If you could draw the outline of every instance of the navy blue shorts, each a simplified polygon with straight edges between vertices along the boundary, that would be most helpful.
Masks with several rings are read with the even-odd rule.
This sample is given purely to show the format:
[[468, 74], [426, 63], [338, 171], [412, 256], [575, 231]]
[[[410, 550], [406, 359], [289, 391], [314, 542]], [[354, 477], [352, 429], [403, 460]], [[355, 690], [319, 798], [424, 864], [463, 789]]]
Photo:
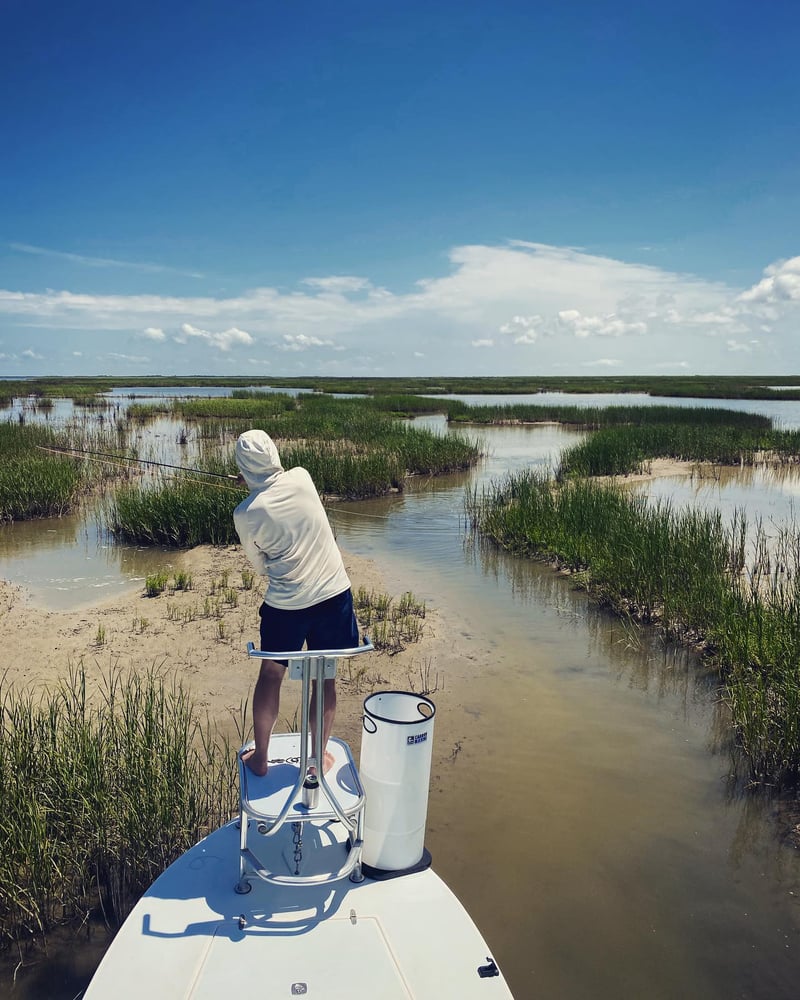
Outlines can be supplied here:
[[262, 650], [281, 652], [300, 651], [306, 643], [308, 650], [324, 650], [353, 648], [359, 645], [359, 634], [353, 606], [352, 593], [350, 588], [341, 594], [305, 609], [288, 610], [272, 607], [263, 602], [260, 608], [260, 633]]

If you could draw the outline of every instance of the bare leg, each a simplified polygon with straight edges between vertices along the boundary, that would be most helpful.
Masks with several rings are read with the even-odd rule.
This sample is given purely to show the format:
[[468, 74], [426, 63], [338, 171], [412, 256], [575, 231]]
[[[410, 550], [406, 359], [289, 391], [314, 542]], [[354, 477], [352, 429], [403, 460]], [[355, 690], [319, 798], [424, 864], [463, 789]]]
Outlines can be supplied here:
[[[323, 728], [322, 740], [323, 752], [323, 773], [327, 773], [334, 764], [334, 756], [325, 749], [331, 734], [336, 710], [336, 696], [335, 679], [325, 679], [324, 683]], [[315, 681], [312, 688], [312, 694], [310, 706], [311, 752], [313, 756], [316, 749], [316, 741], [317, 719], [316, 710], [317, 682]]]
[[250, 770], [255, 774], [261, 776], [266, 775], [268, 768], [268, 754], [270, 737], [278, 716], [281, 685], [287, 668], [273, 660], [263, 660], [253, 694], [253, 721], [255, 748], [243, 755], [243, 759]]

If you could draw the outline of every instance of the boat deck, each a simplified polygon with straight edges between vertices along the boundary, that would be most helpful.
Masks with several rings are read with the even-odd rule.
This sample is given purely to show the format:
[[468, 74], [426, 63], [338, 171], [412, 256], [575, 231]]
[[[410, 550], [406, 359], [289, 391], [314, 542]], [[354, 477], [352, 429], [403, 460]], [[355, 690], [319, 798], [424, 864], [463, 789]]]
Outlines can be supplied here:
[[[387, 880], [352, 882], [348, 879], [320, 886], [277, 886], [257, 881], [246, 896], [236, 892], [239, 831], [232, 821], [192, 848], [163, 873], [140, 900], [117, 935], [85, 994], [85, 1000], [167, 1000], [217, 1000], [228, 995], [257, 996], [263, 1000], [300, 996], [325, 1000], [444, 1000], [512, 998], [502, 975], [480, 976], [478, 969], [489, 964], [487, 944], [458, 899], [431, 869]], [[276, 837], [262, 838], [272, 851], [282, 853], [287, 864], [292, 864], [292, 828], [288, 823]], [[335, 849], [341, 823], [321, 823], [313, 835], [306, 822], [303, 835]]]

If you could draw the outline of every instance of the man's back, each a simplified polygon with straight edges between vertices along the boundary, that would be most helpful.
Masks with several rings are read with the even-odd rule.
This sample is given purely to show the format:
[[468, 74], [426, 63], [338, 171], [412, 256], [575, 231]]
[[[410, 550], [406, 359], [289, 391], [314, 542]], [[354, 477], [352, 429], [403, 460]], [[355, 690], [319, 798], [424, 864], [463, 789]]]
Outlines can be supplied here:
[[312, 479], [305, 469], [298, 467], [275, 474], [265, 488], [253, 491], [234, 511], [234, 523], [245, 551], [251, 562], [269, 581], [264, 601], [271, 606], [289, 609], [306, 608], [341, 593], [351, 586], [324, 509]]

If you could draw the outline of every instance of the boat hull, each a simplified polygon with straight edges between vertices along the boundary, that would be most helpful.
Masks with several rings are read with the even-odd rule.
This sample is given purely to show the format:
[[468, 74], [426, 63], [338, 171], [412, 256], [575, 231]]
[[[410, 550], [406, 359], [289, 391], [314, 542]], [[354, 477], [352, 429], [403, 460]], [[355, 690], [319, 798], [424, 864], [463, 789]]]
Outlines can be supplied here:
[[[218, 1000], [234, 990], [268, 1000], [302, 995], [317, 1000], [431, 1000], [512, 997], [506, 982], [492, 961], [485, 941], [459, 900], [431, 868], [389, 879], [341, 880], [316, 886], [275, 885], [255, 879], [249, 893], [236, 892], [240, 833], [235, 820], [214, 832], [174, 862], [139, 900], [113, 941], [87, 990], [84, 1000], [163, 1000]], [[303, 824], [304, 843], [314, 847], [310, 855], [347, 850], [340, 823]], [[261, 837], [272, 869], [282, 864], [288, 869], [297, 863], [296, 827], [288, 823], [276, 837]]]

